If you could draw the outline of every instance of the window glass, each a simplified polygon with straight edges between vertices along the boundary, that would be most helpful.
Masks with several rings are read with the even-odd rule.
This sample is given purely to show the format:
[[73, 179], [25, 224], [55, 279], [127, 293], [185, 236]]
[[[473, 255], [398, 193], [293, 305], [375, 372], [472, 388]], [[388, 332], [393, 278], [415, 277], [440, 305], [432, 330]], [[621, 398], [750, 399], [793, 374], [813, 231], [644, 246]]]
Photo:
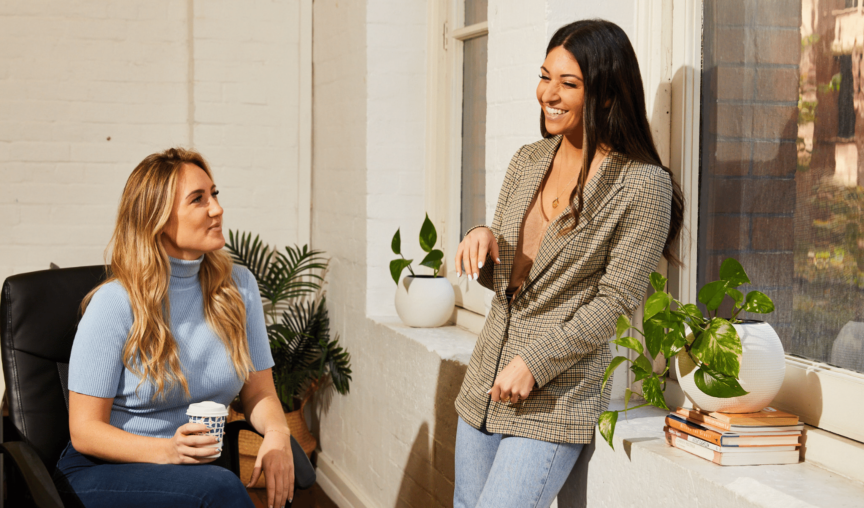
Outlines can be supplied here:
[[464, 8], [465, 6], [464, 26], [467, 26], [485, 21], [487, 21], [488, 4], [488, 0], [465, 0]]
[[486, 122], [486, 72], [488, 36], [485, 35], [464, 41], [463, 74], [462, 146], [461, 233], [476, 225], [486, 223], [485, 202], [485, 144]]
[[700, 286], [717, 278], [722, 259], [735, 256], [745, 267], [753, 283], [749, 288], [769, 294], [777, 308], [773, 314], [745, 316], [769, 321], [781, 336], [786, 352], [864, 373], [864, 112], [861, 69], [864, 13], [856, 0], [800, 0], [796, 1], [704, 0], [704, 8], [698, 282]]

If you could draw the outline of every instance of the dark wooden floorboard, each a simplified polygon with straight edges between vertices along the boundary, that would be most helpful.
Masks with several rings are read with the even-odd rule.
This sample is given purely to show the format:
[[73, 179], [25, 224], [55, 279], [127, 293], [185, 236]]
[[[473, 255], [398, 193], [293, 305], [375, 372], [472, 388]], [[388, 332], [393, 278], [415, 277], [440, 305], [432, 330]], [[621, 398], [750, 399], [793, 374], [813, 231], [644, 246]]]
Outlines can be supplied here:
[[[296, 490], [295, 497], [292, 508], [338, 508], [336, 504], [323, 492], [317, 484], [311, 488], [306, 490]], [[267, 503], [267, 493], [266, 489], [247, 489], [252, 500], [257, 508], [268, 508]]]

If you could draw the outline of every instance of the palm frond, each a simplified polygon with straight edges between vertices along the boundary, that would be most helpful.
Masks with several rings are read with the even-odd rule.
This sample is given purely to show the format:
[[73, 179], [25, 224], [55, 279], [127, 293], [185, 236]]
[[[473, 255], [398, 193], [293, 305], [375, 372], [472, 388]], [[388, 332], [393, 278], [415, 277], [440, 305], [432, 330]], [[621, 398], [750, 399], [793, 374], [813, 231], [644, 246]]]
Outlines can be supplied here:
[[257, 281], [262, 298], [267, 305], [267, 333], [271, 351], [275, 364], [272, 371], [280, 400], [287, 410], [293, 410], [296, 401], [303, 393], [316, 390], [328, 376], [337, 392], [343, 394], [347, 393], [351, 379], [350, 356], [338, 343], [340, 338], [330, 339], [330, 322], [325, 299], [308, 298], [320, 291], [329, 262], [321, 252], [304, 246], [285, 247], [283, 251], [272, 249], [251, 233], [230, 231], [226, 249], [236, 263], [249, 269]]
[[349, 393], [349, 384], [352, 379], [352, 371], [350, 367], [350, 354], [338, 345], [339, 338], [338, 335], [333, 340], [328, 342], [322, 341], [322, 349], [324, 349], [324, 357], [326, 361], [329, 373], [332, 378], [335, 389], [342, 395]]
[[232, 258], [236, 263], [249, 269], [258, 283], [260, 292], [264, 295], [271, 291], [267, 283], [272, 277], [270, 272], [274, 254], [267, 245], [260, 241], [257, 235], [253, 240], [251, 233], [235, 232], [229, 229], [229, 238], [225, 246]]

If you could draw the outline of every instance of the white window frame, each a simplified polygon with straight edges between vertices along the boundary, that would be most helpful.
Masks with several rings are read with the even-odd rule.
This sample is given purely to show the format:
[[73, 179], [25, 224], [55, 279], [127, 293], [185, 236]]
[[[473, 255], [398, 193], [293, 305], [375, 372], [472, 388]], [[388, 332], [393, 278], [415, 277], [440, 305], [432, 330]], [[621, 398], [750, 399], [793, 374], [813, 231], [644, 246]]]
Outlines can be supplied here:
[[[640, 4], [637, 19], [637, 49], [649, 104], [649, 117], [654, 98], [653, 91], [658, 90], [662, 82], [669, 82], [669, 120], [668, 164], [685, 194], [684, 233], [681, 238], [678, 252], [682, 253], [686, 264], [682, 269], [669, 270], [670, 288], [683, 302], [696, 302], [697, 278], [696, 263], [698, 231], [699, 161], [702, 0], [647, 0]], [[864, 444], [864, 429], [859, 423], [864, 420], [864, 406], [856, 403], [864, 393], [864, 374], [787, 354], [785, 381], [772, 405], [799, 415], [806, 424]], [[686, 402], [676, 381], [670, 380], [670, 388], [667, 392], [667, 403], [679, 405]], [[652, 124], [658, 146], [665, 164], [663, 136], [657, 133], [667, 128], [663, 123]], [[671, 27], [671, 35], [665, 32], [664, 27]], [[848, 448], [859, 450], [860, 444]]]
[[439, 232], [445, 257], [442, 272], [454, 286], [457, 307], [454, 317], [455, 324], [479, 334], [491, 304], [493, 293], [465, 276], [457, 278], [451, 266], [458, 246], [464, 233], [461, 229], [462, 111], [462, 82], [464, 41], [488, 34], [488, 20], [464, 27], [464, 0], [430, 0], [427, 9], [430, 28], [427, 32], [428, 61], [427, 68], [427, 119], [425, 188], [426, 210]]

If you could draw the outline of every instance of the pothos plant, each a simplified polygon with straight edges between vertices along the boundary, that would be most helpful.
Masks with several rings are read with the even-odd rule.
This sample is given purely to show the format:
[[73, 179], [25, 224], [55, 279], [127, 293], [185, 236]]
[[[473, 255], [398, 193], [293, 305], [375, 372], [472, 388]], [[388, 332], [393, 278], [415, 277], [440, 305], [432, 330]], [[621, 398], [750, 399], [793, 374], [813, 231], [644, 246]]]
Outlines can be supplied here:
[[[429, 267], [433, 269], [433, 277], [437, 277], [441, 266], [444, 255], [442, 251], [434, 248], [437, 241], [437, 231], [427, 214], [420, 231], [419, 238], [419, 243], [426, 255], [419, 265]], [[407, 267], [412, 277], [416, 276], [411, 266], [413, 259], [405, 259], [401, 252], [401, 235], [399, 228], [391, 240], [391, 248], [394, 254], [398, 255], [401, 257], [390, 262], [390, 271], [394, 282], [398, 285], [402, 271]]]
[[[650, 405], [669, 411], [664, 396], [671, 358], [677, 355], [689, 355], [697, 368], [694, 374], [694, 382], [701, 391], [713, 397], [728, 398], [746, 395], [738, 380], [742, 350], [741, 340], [733, 324], [740, 322], [736, 317], [742, 312], [766, 314], [774, 311], [774, 304], [768, 296], [758, 291], [750, 291], [746, 295], [736, 288], [751, 282], [740, 263], [731, 257], [721, 263], [719, 280], [707, 284], [698, 291], [698, 301], [706, 307], [707, 316], [693, 303], [683, 304], [665, 291], [667, 279], [657, 272], [650, 274], [650, 282], [655, 291], [645, 302], [642, 329], [633, 326], [626, 316], [619, 317], [616, 326], [616, 335], [612, 343], [635, 351], [637, 355], [635, 361], [623, 356], [614, 357], [603, 376], [603, 389], [615, 369], [626, 361], [631, 362], [630, 370], [635, 374], [635, 381], [642, 381], [642, 397], [647, 402], [631, 408], [627, 408], [634, 392], [628, 388], [625, 393], [625, 406], [624, 410], [606, 411], [599, 416], [598, 426], [602, 436], [614, 449], [612, 441], [619, 413]], [[734, 304], [729, 318], [718, 317], [718, 309], [728, 295]], [[665, 369], [659, 374], [654, 372], [653, 361], [660, 353], [667, 360]], [[623, 335], [631, 329], [644, 337], [644, 346], [637, 338]]]

